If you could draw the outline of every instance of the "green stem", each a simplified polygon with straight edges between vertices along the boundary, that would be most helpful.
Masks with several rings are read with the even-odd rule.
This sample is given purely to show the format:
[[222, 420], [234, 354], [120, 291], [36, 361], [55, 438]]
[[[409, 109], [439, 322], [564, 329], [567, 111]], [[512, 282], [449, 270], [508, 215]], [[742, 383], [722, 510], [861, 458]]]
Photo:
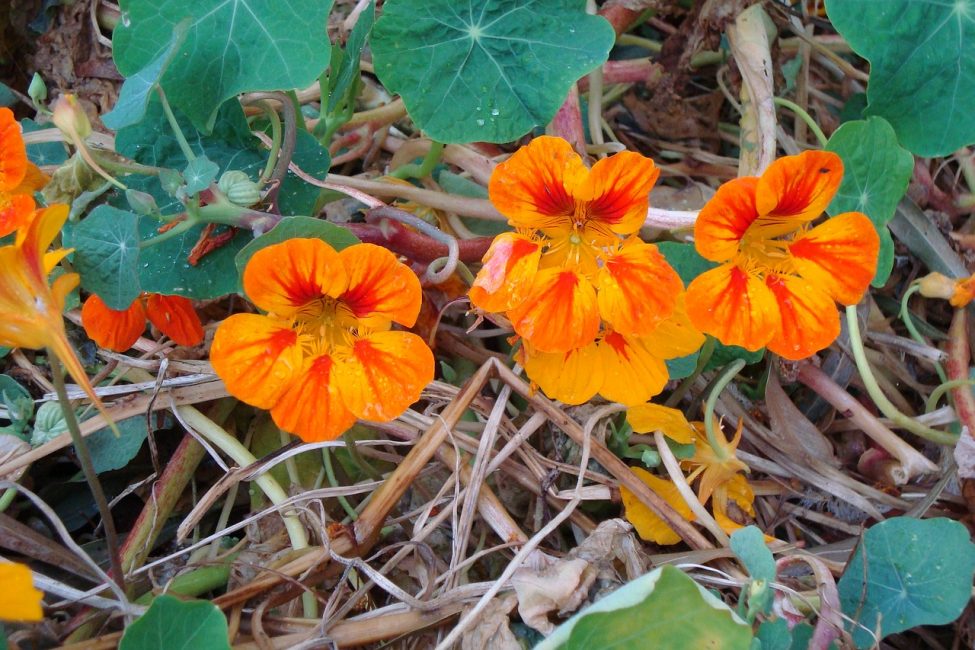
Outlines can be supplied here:
[[429, 149], [420, 165], [412, 163], [403, 165], [389, 174], [392, 178], [405, 179], [416, 178], [420, 179], [425, 178], [430, 175], [435, 167], [439, 162], [445, 145], [442, 142], [432, 141]]
[[[224, 586], [228, 582], [232, 561], [239, 554], [235, 553], [214, 564], [197, 568], [176, 577], [166, 586], [165, 593], [191, 598], [196, 597]], [[150, 605], [157, 595], [150, 591], [139, 597], [134, 603], [141, 605]]]
[[0, 497], [0, 512], [4, 512], [9, 506], [15, 498], [17, 491], [13, 489], [6, 489]]
[[716, 402], [721, 393], [746, 364], [744, 359], [737, 359], [724, 368], [715, 383], [714, 387], [709, 395], [705, 404], [704, 415], [704, 421], [708, 442], [718, 459], [724, 461], [727, 457], [727, 441], [723, 439], [719, 442], [718, 437], [719, 433], [714, 429], [713, 416]]
[[176, 140], [187, 162], [191, 162], [195, 160], [196, 156], [192, 150], [181, 129], [163, 90], [158, 84], [156, 89], [161, 101], [161, 105], [165, 116], [170, 126]]
[[198, 221], [187, 216], [184, 220], [164, 232], [159, 234], [154, 237], [139, 242], [139, 249], [145, 249], [154, 246], [180, 236], [195, 227], [199, 225]]
[[929, 413], [935, 410], [940, 399], [946, 392], [964, 386], [975, 386], [975, 379], [958, 379], [956, 380], [946, 380], [934, 389], [926, 401], [925, 408], [925, 412]]
[[264, 184], [271, 178], [274, 169], [276, 165], [282, 142], [282, 129], [280, 117], [267, 100], [261, 100], [255, 103], [262, 110], [269, 121], [271, 128], [271, 143], [268, 158], [259, 180], [259, 184]]
[[779, 97], [773, 97], [774, 104], [781, 106], [790, 110], [806, 124], [814, 134], [822, 147], [826, 146], [828, 139], [822, 130], [809, 113], [797, 104], [789, 100]]
[[[912, 339], [922, 345], [929, 345], [915, 325], [913, 318], [909, 310], [908, 305], [910, 297], [920, 290], [920, 284], [914, 283], [908, 289], [902, 298], [901, 302], [899, 315]], [[947, 382], [947, 376], [943, 366], [938, 362], [934, 361], [934, 366], [941, 382]]]
[[102, 520], [105, 533], [106, 544], [112, 576], [121, 589], [125, 591], [125, 578], [121, 565], [118, 541], [113, 518], [108, 503], [94, 467], [86, 442], [81, 432], [74, 410], [68, 397], [64, 381], [64, 371], [57, 355], [52, 352], [49, 356], [49, 362], [52, 372], [54, 388], [84, 475], [93, 495]]
[[682, 381], [680, 385], [674, 390], [665, 402], [665, 406], [672, 407], [676, 407], [693, 385], [696, 380], [701, 374], [712, 357], [716, 344], [715, 338], [708, 335], [700, 351], [696, 365], [692, 373]]
[[850, 339], [850, 346], [865, 388], [877, 407], [893, 424], [925, 439], [938, 444], [953, 445], [957, 440], [957, 436], [949, 433], [937, 430], [922, 424], [902, 413], [889, 400], [882, 391], [877, 383], [867, 359], [860, 332], [856, 312], [856, 305], [846, 306], [846, 313]]
[[[329, 485], [332, 487], [338, 487], [338, 482], [334, 470], [331, 457], [331, 451], [327, 446], [322, 449], [322, 455], [324, 467]], [[337, 500], [351, 521], [354, 521], [359, 517], [357, 512], [344, 495], [338, 495]]]

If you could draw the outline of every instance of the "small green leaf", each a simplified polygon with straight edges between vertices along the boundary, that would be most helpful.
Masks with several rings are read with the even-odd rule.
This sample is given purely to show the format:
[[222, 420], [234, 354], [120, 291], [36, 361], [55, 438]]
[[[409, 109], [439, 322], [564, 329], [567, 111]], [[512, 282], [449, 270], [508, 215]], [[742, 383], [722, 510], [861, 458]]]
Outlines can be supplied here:
[[776, 565], [771, 552], [766, 545], [763, 533], [756, 526], [748, 526], [734, 532], [730, 539], [730, 545], [732, 550], [745, 566], [751, 578], [755, 580], [762, 580], [768, 582], [774, 581], [776, 574]]
[[[59, 142], [45, 142], [37, 143], [27, 144], [26, 149], [27, 154], [30, 161], [39, 166], [46, 165], [59, 165], [65, 162], [68, 158], [67, 152], [63, 143]], [[20, 121], [21, 127], [24, 134], [43, 129], [49, 128], [49, 125], [39, 125], [28, 117]]]
[[833, 25], [857, 53], [870, 61], [870, 80], [867, 88], [868, 106], [866, 114], [883, 116], [892, 124], [901, 143], [915, 154], [926, 157], [947, 155], [962, 146], [975, 142], [975, 122], [970, 117], [971, 106], [975, 103], [975, 9], [967, 0], [957, 2], [933, 0], [826, 0], [826, 8]]
[[126, 79], [121, 88], [115, 107], [101, 118], [103, 123], [109, 128], [115, 130], [138, 123], [144, 118], [151, 92], [154, 90], [169, 64], [185, 40], [190, 19], [186, 17], [174, 26], [168, 45], [150, 62], [143, 68]]
[[120, 434], [117, 438], [115, 434], [110, 428], [102, 428], [92, 434], [86, 439], [96, 473], [100, 473], [119, 469], [126, 466], [138, 453], [148, 434], [145, 416], [141, 415], [120, 420], [117, 424]]
[[921, 520], [905, 517], [895, 517], [874, 525], [866, 531], [838, 584], [842, 613], [859, 623], [849, 625], [853, 640], [858, 648], [872, 647], [876, 641], [872, 632], [878, 632], [877, 639], [917, 626], [947, 624], [958, 618], [970, 600], [972, 580], [975, 569], [975, 548], [964, 525], [945, 518]]
[[235, 263], [239, 274], [242, 275], [245, 267], [253, 254], [265, 247], [295, 238], [316, 238], [321, 239], [330, 245], [336, 250], [341, 250], [359, 242], [358, 238], [351, 234], [348, 230], [327, 222], [309, 217], [296, 216], [282, 219], [278, 224], [267, 233], [254, 240], [240, 250], [235, 259]]
[[678, 358], [665, 360], [669, 378], [673, 380], [683, 379], [691, 375], [696, 367], [700, 352], [695, 352], [693, 354]]
[[906, 192], [914, 167], [913, 155], [898, 144], [895, 132], [887, 121], [878, 117], [844, 123], [834, 132], [826, 146], [827, 150], [837, 153], [843, 161], [844, 173], [841, 185], [827, 210], [832, 215], [853, 211], [862, 212], [871, 219], [881, 238], [880, 254], [873, 286], [879, 287], [886, 283], [893, 266], [894, 244], [886, 225], [894, 215], [899, 202]]
[[703, 273], [718, 266], [717, 264], [701, 257], [697, 252], [693, 243], [662, 242], [656, 245], [661, 253], [678, 274], [686, 286], [697, 277]]
[[787, 623], [784, 619], [780, 618], [772, 621], [765, 621], [760, 624], [756, 636], [761, 643], [761, 650], [791, 650], [793, 641], [792, 634]]
[[360, 68], [360, 56], [375, 22], [375, 0], [371, 0], [361, 12], [348, 38], [344, 49], [340, 49], [341, 57], [337, 66], [334, 57], [332, 61], [333, 68], [337, 67], [337, 73], [329, 75], [329, 95], [325, 112], [330, 115], [337, 110], [343, 102], [349, 99], [354, 100], [354, 94], [350, 95], [358, 84]]
[[400, 93], [414, 122], [436, 141], [459, 143], [475, 141], [506, 142], [514, 140], [538, 126], [549, 122], [563, 102], [572, 83], [605, 61], [616, 37], [606, 19], [586, 14], [584, 0], [531, 0], [524, 2], [493, 0], [459, 3], [454, 0], [387, 0], [373, 30], [371, 42], [376, 73], [390, 92]]
[[183, 172], [183, 177], [185, 181], [187, 194], [192, 195], [208, 188], [215, 179], [220, 170], [219, 166], [210, 160], [205, 156], [199, 156], [188, 164]]
[[204, 648], [208, 650], [229, 650], [227, 621], [218, 607], [206, 601], [184, 601], [169, 595], [162, 595], [155, 598], [146, 613], [127, 627], [119, 644], [119, 650], [195, 650]]
[[139, 216], [107, 205], [99, 205], [79, 224], [65, 233], [68, 245], [75, 249], [73, 261], [75, 269], [80, 275], [82, 287], [100, 297], [110, 309], [126, 310], [141, 292], [138, 280], [139, 250], [137, 232]]
[[568, 620], [539, 645], [535, 650], [686, 650], [690, 648], [709, 648], [729, 650], [749, 650], [752, 639], [751, 629], [732, 612], [730, 608], [674, 566], [666, 565], [638, 578], [588, 607]]
[[41, 404], [37, 409], [34, 424], [29, 442], [34, 448], [52, 440], [67, 430], [67, 425], [63, 410], [59, 402], [55, 401], [49, 401]]
[[240, 93], [261, 90], [286, 90], [309, 86], [329, 64], [330, 48], [326, 35], [326, 23], [332, 0], [294, 0], [287, 2], [272, 0], [160, 0], [156, 2], [121, 0], [123, 19], [113, 32], [113, 56], [119, 71], [127, 77], [131, 77], [162, 56], [170, 45], [170, 35], [178, 22], [190, 16], [186, 40], [162, 77], [161, 84], [171, 105], [181, 108], [200, 132], [211, 133], [220, 105]]

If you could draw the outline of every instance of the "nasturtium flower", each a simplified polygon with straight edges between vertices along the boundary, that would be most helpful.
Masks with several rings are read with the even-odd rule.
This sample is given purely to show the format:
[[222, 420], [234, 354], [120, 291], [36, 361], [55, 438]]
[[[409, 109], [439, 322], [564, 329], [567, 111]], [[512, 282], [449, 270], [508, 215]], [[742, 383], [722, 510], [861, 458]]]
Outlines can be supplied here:
[[32, 193], [45, 185], [48, 179], [36, 166], [28, 160], [19, 125], [16, 121], [10, 108], [0, 107], [0, 237], [5, 236], [26, 225], [35, 210], [35, 204]]
[[419, 398], [422, 390], [434, 377], [434, 356], [423, 340], [413, 333], [390, 330], [393, 322], [410, 328], [416, 321], [422, 298], [418, 277], [386, 249], [370, 244], [357, 244], [337, 252], [322, 240], [296, 238], [258, 250], [248, 262], [243, 275], [243, 287], [249, 299], [266, 314], [234, 314], [217, 328], [211, 349], [211, 363], [231, 394], [258, 408], [269, 409], [275, 424], [307, 441], [336, 439], [358, 419], [391, 421]]
[[202, 342], [204, 334], [201, 322], [193, 307], [192, 302], [185, 297], [164, 295], [152, 293], [143, 293], [125, 310], [112, 310], [94, 293], [83, 304], [81, 312], [82, 325], [90, 338], [102, 347], [122, 353], [131, 348], [145, 330], [147, 318], [153, 325], [179, 345], [194, 346]]
[[48, 250], [67, 218], [69, 211], [68, 205], [56, 204], [35, 212], [24, 220], [26, 225], [18, 229], [14, 244], [0, 247], [0, 346], [37, 349], [46, 348], [58, 358], [71, 376], [101, 409], [101, 402], [96, 396], [82, 365], [67, 339], [62, 316], [66, 297], [80, 283], [77, 273], [63, 273], [49, 286], [48, 276], [61, 260], [70, 253], [70, 249]]
[[0, 583], [3, 587], [0, 591], [0, 621], [17, 622], [37, 622], [43, 620], [43, 613], [41, 604], [43, 593], [33, 586], [32, 574], [29, 568], [24, 564], [8, 562], [0, 562]]
[[[497, 209], [506, 216], [516, 231], [499, 235], [489, 249], [469, 294], [473, 305], [488, 312], [505, 312], [515, 331], [538, 353], [570, 353], [594, 344], [604, 325], [625, 338], [648, 337], [658, 325], [672, 315], [684, 285], [654, 245], [642, 242], [635, 236], [647, 215], [649, 192], [659, 174], [652, 160], [633, 152], [622, 152], [599, 161], [588, 170], [568, 142], [560, 138], [541, 136], [497, 166], [489, 182], [489, 197]], [[611, 337], [607, 330], [601, 338]]]
[[946, 300], [954, 307], [959, 308], [967, 306], [975, 297], [975, 275], [959, 279], [952, 279], [938, 272], [933, 272], [918, 280], [919, 291], [922, 296], [930, 298], [938, 298]]
[[694, 279], [687, 289], [688, 314], [695, 326], [728, 345], [737, 345], [753, 351], [764, 347], [790, 360], [805, 358], [830, 345], [841, 331], [835, 301], [848, 306], [859, 302], [874, 276], [879, 249], [879, 236], [867, 216], [856, 212], [840, 214], [812, 228], [811, 223], [823, 213], [839, 186], [844, 171], [839, 156], [827, 151], [809, 151], [774, 161], [761, 177], [745, 177], [726, 182], [703, 208], [695, 225], [695, 246], [704, 258], [722, 264]]

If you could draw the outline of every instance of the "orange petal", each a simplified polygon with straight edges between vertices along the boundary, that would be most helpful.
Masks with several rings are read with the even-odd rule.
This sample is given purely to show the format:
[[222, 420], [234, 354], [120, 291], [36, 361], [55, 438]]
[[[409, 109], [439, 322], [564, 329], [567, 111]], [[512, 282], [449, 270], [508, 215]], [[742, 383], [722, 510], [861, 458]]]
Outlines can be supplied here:
[[858, 303], [875, 275], [879, 249], [879, 237], [871, 221], [862, 213], [845, 213], [831, 218], [807, 232], [788, 247], [795, 267], [802, 277], [824, 290], [837, 301], [845, 305], [852, 305]]
[[588, 176], [573, 193], [578, 202], [588, 202], [587, 217], [618, 234], [629, 235], [637, 232], [646, 219], [649, 193], [660, 173], [652, 160], [634, 152], [624, 151], [596, 162]]
[[605, 367], [600, 362], [595, 342], [583, 347], [567, 352], [550, 353], [534, 351], [526, 352], [522, 360], [527, 375], [550, 399], [559, 400], [566, 404], [573, 405], [582, 404], [596, 395], [603, 383]]
[[836, 339], [840, 331], [839, 317], [833, 299], [821, 289], [801, 278], [789, 276], [769, 276], [766, 280], [766, 284], [773, 293], [778, 304], [781, 321], [781, 328], [767, 345], [768, 349], [786, 359], [795, 360], [806, 358], [827, 347]]
[[266, 409], [276, 404], [282, 393], [293, 383], [295, 376], [302, 370], [302, 356], [297, 333], [285, 324], [268, 317], [256, 314], [235, 314], [224, 320], [216, 330], [210, 353], [211, 363], [216, 373], [226, 384], [229, 393], [253, 406]]
[[645, 403], [630, 407], [627, 413], [627, 420], [635, 433], [648, 433], [660, 431], [673, 440], [682, 444], [691, 444], [695, 438], [694, 431], [687, 419], [680, 410], [652, 403]]
[[93, 293], [86, 300], [82, 307], [81, 314], [82, 325], [90, 338], [101, 347], [118, 352], [125, 352], [133, 346], [146, 327], [146, 318], [141, 299], [137, 298], [126, 310], [113, 310], [106, 306], [102, 299]]
[[33, 216], [35, 208], [35, 203], [32, 197], [26, 194], [5, 194], [0, 191], [0, 237], [3, 237], [27, 225]]
[[[620, 490], [626, 519], [633, 525], [641, 539], [663, 545], [671, 545], [679, 543], [682, 539], [663, 520], [646, 506], [631, 492], [621, 485]], [[631, 471], [654, 492], [672, 506], [676, 512], [688, 521], [694, 521], [695, 517], [675, 486], [671, 481], [662, 479], [641, 468], [632, 467]]]
[[695, 224], [694, 233], [696, 249], [701, 256], [712, 261], [723, 262], [732, 258], [738, 251], [740, 241], [749, 227], [759, 216], [755, 203], [755, 195], [758, 179], [753, 177], [744, 177], [731, 180], [720, 186], [715, 194], [701, 210]]
[[669, 317], [674, 312], [677, 297], [683, 292], [683, 282], [654, 244], [639, 243], [624, 246], [619, 252], [606, 258], [604, 265], [597, 276], [598, 300], [599, 311], [603, 319], [612, 325], [613, 329], [625, 335], [646, 335], [653, 331], [660, 321]]
[[262, 310], [286, 318], [292, 317], [303, 307], [326, 296], [336, 298], [348, 288], [348, 276], [339, 255], [331, 246], [319, 239], [294, 238], [259, 250], [250, 259], [243, 273], [243, 288], [252, 302]]
[[780, 320], [774, 295], [758, 277], [743, 270], [733, 264], [726, 264], [702, 274], [692, 281], [686, 293], [686, 301], [691, 322], [700, 330], [715, 337], [725, 345], [737, 345], [752, 351], [757, 350], [766, 345], [780, 327]]
[[599, 392], [607, 400], [629, 405], [635, 405], [645, 402], [662, 391], [669, 377], [666, 367], [662, 359], [651, 352], [642, 338], [625, 337], [617, 332], [610, 332], [597, 344], [598, 362], [604, 369], [604, 379]]
[[20, 185], [25, 175], [28, 163], [25, 145], [23, 141], [19, 124], [15, 120], [13, 112], [8, 108], [0, 106], [0, 191], [9, 192]]
[[535, 276], [535, 281], [523, 302], [508, 313], [515, 331], [530, 342], [537, 350], [548, 352], [564, 352], [587, 345], [593, 341], [598, 333], [600, 322], [595, 289], [585, 277], [571, 270], [554, 268], [541, 271]]
[[419, 312], [422, 298], [420, 282], [415, 273], [397, 260], [396, 256], [388, 250], [374, 244], [362, 243], [345, 248], [339, 254], [348, 276], [348, 287], [340, 298], [360, 320], [375, 317], [386, 323], [393, 321], [412, 328]]
[[809, 150], [798, 155], [782, 157], [771, 164], [759, 180], [756, 192], [756, 206], [764, 221], [782, 222], [787, 221], [808, 222], [820, 216], [825, 210], [839, 186], [843, 175], [843, 165], [839, 156], [833, 152], [818, 150]]
[[159, 294], [150, 294], [147, 301], [146, 313], [150, 322], [162, 332], [179, 345], [184, 346], [195, 346], [202, 342], [204, 335], [202, 325], [191, 301], [184, 297], [178, 296], [167, 296]]
[[543, 229], [567, 226], [576, 208], [571, 191], [587, 176], [588, 172], [581, 159], [568, 142], [560, 138], [540, 135], [496, 167], [489, 181], [489, 196], [491, 201], [500, 212], [509, 218], [509, 223], [516, 227]]
[[705, 337], [691, 322], [687, 314], [685, 293], [681, 292], [677, 298], [675, 310], [671, 316], [659, 323], [648, 336], [644, 338], [647, 346], [655, 355], [663, 359], [671, 359], [688, 355], [697, 351], [704, 343]]
[[347, 408], [339, 391], [338, 363], [329, 355], [321, 355], [310, 362], [307, 366], [294, 380], [271, 410], [272, 418], [279, 427], [296, 435], [306, 442], [312, 442], [336, 439], [355, 423], [356, 417]]
[[539, 245], [526, 236], [516, 233], [503, 233], [495, 237], [483, 259], [484, 263], [469, 291], [469, 297], [473, 305], [488, 312], [503, 312], [517, 305], [523, 301], [537, 270], [541, 254]]
[[398, 331], [386, 331], [374, 333], [356, 340], [352, 348], [352, 355], [342, 363], [338, 374], [341, 393], [347, 407], [359, 418], [377, 421], [389, 421], [401, 415], [408, 407], [419, 399], [422, 391], [434, 378], [434, 359], [432, 351], [421, 338], [411, 333]]
[[24, 263], [31, 274], [46, 275], [52, 268], [45, 264], [45, 256], [50, 245], [59, 234], [68, 217], [69, 211], [69, 206], [64, 204], [54, 204], [48, 207], [36, 211], [33, 217], [29, 220], [26, 228], [18, 230], [15, 244], [20, 250], [24, 258]]
[[41, 604], [43, 596], [42, 592], [34, 587], [30, 569], [23, 564], [4, 561], [0, 563], [0, 584], [3, 588], [0, 592], [0, 621], [17, 622], [37, 622], [43, 620], [43, 613]]
[[28, 161], [26, 167], [25, 173], [23, 178], [18, 186], [11, 190], [11, 194], [30, 194], [41, 189], [50, 182], [51, 178], [32, 162]]

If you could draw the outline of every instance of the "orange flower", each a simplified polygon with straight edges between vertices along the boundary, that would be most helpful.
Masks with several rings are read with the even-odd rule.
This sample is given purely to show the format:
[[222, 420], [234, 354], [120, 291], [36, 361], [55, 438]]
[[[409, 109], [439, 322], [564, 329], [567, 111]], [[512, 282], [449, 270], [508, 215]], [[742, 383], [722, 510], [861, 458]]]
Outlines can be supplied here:
[[823, 213], [839, 186], [843, 171], [841, 159], [829, 151], [808, 151], [796, 156], [787, 156], [771, 164], [761, 178], [743, 177], [724, 184], [702, 210], [695, 226], [695, 241], [698, 252], [705, 258], [722, 264], [693, 280], [686, 291], [690, 320], [700, 329], [727, 344], [755, 350], [764, 347], [790, 360], [805, 358], [828, 346], [839, 334], [840, 324], [834, 301], [847, 305], [857, 304], [874, 276], [880, 240], [870, 220], [861, 213], [843, 213], [811, 229], [809, 224]]
[[179, 296], [143, 293], [125, 310], [112, 310], [94, 293], [85, 301], [81, 312], [82, 324], [88, 336], [100, 346], [118, 352], [124, 352], [133, 346], [145, 329], [146, 319], [180, 346], [197, 346], [203, 339], [204, 334], [200, 320], [190, 300]]
[[243, 286], [251, 301], [268, 314], [236, 314], [223, 321], [216, 331], [211, 351], [211, 363], [232, 394], [255, 407], [269, 409], [276, 424], [307, 441], [336, 439], [358, 418], [385, 421], [395, 418], [417, 399], [434, 374], [434, 356], [421, 338], [409, 332], [390, 331], [392, 323], [413, 326], [422, 300], [419, 279], [388, 250], [369, 244], [358, 244], [337, 252], [322, 240], [296, 238], [261, 249], [253, 255], [244, 271]]
[[594, 343], [604, 323], [622, 337], [645, 337], [672, 314], [684, 285], [656, 248], [634, 237], [646, 217], [649, 192], [659, 173], [652, 160], [632, 152], [623, 152], [599, 161], [589, 170], [564, 139], [541, 136], [496, 167], [488, 186], [491, 201], [517, 231], [498, 236], [485, 256], [483, 265], [469, 293], [472, 304], [486, 311], [506, 312], [515, 331], [540, 353], [571, 353]]
[[48, 276], [54, 268], [72, 250], [68, 249], [47, 250], [68, 217], [68, 205], [57, 204], [38, 211], [26, 219], [28, 225], [18, 229], [15, 244], [0, 247], [0, 345], [9, 347], [46, 348], [58, 357], [69, 373], [100, 409], [102, 406], [90, 384], [84, 369], [67, 340], [62, 317], [66, 296], [80, 282], [76, 273], [63, 273], [48, 286]]
[[42, 620], [43, 614], [41, 603], [43, 593], [33, 586], [31, 570], [24, 564], [5, 562], [0, 562], [0, 584], [3, 588], [0, 592], [0, 621], [21, 622], [37, 622]]
[[11, 110], [5, 107], [0, 107], [0, 238], [26, 225], [35, 208], [35, 203], [31, 194], [45, 185], [48, 179], [27, 157], [25, 145], [18, 125]]

